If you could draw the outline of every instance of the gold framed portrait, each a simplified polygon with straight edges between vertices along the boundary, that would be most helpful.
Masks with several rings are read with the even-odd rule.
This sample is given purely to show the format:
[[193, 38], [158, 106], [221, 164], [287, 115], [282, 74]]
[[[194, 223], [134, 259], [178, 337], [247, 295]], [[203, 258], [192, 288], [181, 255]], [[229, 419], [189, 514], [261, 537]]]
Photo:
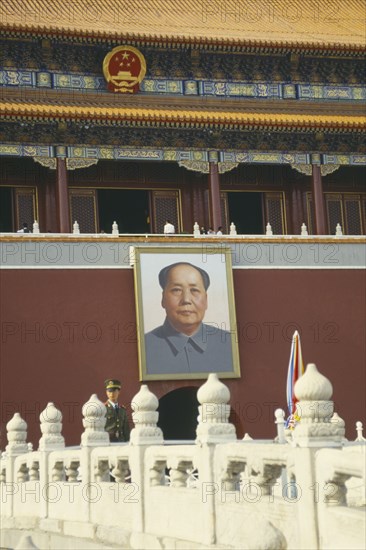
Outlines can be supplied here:
[[220, 378], [240, 378], [240, 368], [230, 248], [170, 247], [136, 246], [132, 251], [134, 267], [135, 290], [140, 380], [204, 379], [211, 372], [217, 373]]

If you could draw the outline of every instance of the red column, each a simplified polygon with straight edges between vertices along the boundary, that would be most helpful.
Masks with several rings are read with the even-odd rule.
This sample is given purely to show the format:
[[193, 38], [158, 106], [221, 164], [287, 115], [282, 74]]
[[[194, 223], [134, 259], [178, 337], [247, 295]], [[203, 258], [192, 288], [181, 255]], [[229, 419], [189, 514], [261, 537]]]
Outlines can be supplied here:
[[314, 234], [319, 235], [323, 235], [327, 234], [326, 223], [325, 209], [325, 205], [322, 182], [320, 165], [312, 164], [312, 190], [314, 209]]
[[66, 158], [57, 158], [56, 193], [57, 216], [58, 218], [58, 231], [61, 233], [70, 233], [71, 231], [69, 209], [69, 203], [68, 190], [67, 177]]
[[218, 227], [222, 225], [221, 207], [220, 196], [220, 186], [218, 168], [218, 164], [210, 161], [209, 166], [209, 194], [210, 216], [213, 228], [216, 231]]
[[301, 230], [301, 225], [306, 222], [304, 215], [302, 192], [300, 188], [295, 184], [292, 189], [291, 200], [291, 205], [292, 233], [296, 235], [296, 234], [300, 234]]

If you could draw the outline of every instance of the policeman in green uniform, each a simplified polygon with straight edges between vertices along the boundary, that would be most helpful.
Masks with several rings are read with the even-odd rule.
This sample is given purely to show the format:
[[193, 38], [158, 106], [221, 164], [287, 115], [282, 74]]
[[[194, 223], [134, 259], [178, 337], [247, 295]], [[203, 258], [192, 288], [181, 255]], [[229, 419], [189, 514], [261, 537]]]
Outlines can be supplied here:
[[114, 379], [107, 379], [105, 382], [105, 388], [108, 399], [105, 403], [106, 409], [106, 422], [105, 429], [109, 434], [110, 442], [125, 442], [129, 441], [130, 433], [130, 429], [128, 421], [127, 414], [125, 407], [118, 404], [118, 400], [121, 387], [121, 381]]

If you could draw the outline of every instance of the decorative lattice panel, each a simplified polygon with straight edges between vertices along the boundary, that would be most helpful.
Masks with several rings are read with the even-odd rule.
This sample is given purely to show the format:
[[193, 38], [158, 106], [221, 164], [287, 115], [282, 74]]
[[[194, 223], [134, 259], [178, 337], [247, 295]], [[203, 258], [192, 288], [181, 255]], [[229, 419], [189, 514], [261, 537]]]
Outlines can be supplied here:
[[97, 233], [96, 212], [96, 201], [95, 190], [89, 190], [70, 190], [70, 205], [71, 227], [76, 220], [78, 222], [80, 231], [82, 233]]
[[32, 230], [34, 220], [38, 221], [38, 217], [36, 211], [36, 193], [35, 188], [16, 188], [15, 193], [15, 212], [16, 210], [15, 230], [21, 229], [25, 221], [28, 225], [29, 229]]
[[174, 226], [178, 234], [180, 231], [179, 200], [179, 191], [152, 191], [153, 205], [153, 231], [156, 233], [163, 233], [165, 222], [169, 219]]
[[277, 234], [282, 235], [286, 233], [285, 222], [284, 218], [283, 197], [282, 193], [265, 193], [265, 205], [266, 223], [269, 222], [272, 227], [273, 234]]
[[358, 235], [362, 234], [361, 209], [361, 204], [360, 197], [358, 196], [349, 197], [345, 196], [344, 199], [345, 223], [347, 235]]
[[343, 220], [342, 203], [342, 199], [341, 195], [337, 194], [326, 194], [326, 204], [328, 223], [328, 231], [331, 235], [335, 234], [337, 224], [339, 223], [343, 229], [344, 225]]

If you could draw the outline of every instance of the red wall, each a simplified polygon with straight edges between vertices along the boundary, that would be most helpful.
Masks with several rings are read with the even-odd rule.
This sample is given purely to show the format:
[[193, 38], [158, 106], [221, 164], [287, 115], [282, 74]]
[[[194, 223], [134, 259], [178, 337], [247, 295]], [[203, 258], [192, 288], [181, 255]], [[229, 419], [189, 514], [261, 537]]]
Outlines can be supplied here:
[[[132, 270], [85, 269], [25, 270], [2, 270], [0, 279], [2, 340], [1, 353], [1, 449], [6, 446], [5, 425], [16, 411], [28, 422], [28, 438], [37, 449], [40, 436], [39, 414], [51, 400], [64, 412], [63, 431], [67, 445], [79, 443], [82, 430], [81, 407], [94, 392], [104, 401], [104, 378], [117, 377], [123, 380], [123, 399], [127, 405], [139, 388], [138, 365], [135, 326], [135, 309]], [[239, 438], [247, 431], [253, 438], [274, 437], [273, 410], [286, 406], [285, 386], [292, 334], [297, 327], [301, 331], [304, 362], [316, 362], [320, 371], [331, 380], [334, 390], [333, 396], [338, 414], [346, 421], [348, 438], [355, 438], [354, 422], [365, 419], [365, 279], [363, 270], [274, 270], [236, 269], [234, 279], [242, 376], [240, 380], [225, 380], [231, 391], [231, 404], [234, 408]], [[159, 398], [177, 387], [202, 385], [203, 381], [155, 381], [147, 385]]]

